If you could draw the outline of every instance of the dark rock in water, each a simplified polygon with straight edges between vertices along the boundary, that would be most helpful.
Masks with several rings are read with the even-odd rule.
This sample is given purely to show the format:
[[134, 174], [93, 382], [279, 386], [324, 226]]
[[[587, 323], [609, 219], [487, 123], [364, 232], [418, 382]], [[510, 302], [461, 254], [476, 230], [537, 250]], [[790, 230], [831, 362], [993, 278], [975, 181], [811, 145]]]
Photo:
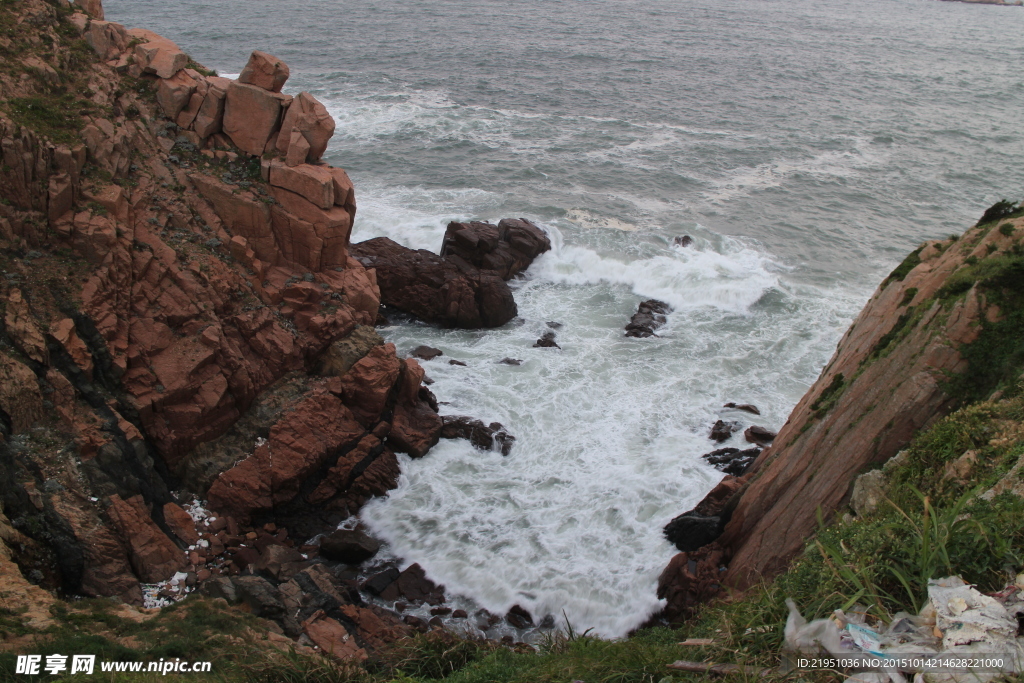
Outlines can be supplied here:
[[682, 236], [678, 236], [674, 238], [673, 243], [674, 245], [682, 247], [687, 247], [693, 244], [693, 238], [687, 234]]
[[761, 414], [759, 410], [755, 405], [749, 404], [737, 404], [733, 402], [725, 403], [723, 407], [747, 412], [757, 415]]
[[539, 628], [545, 629], [549, 629], [554, 628], [555, 624], [555, 617], [551, 614], [547, 614], [543, 619], [539, 625]]
[[466, 611], [461, 609], [457, 609], [452, 612], [452, 618], [459, 619], [465, 619], [469, 617]]
[[440, 616], [434, 616], [427, 622], [430, 627], [435, 628], [442, 628], [444, 625], [444, 623]]
[[501, 326], [516, 316], [517, 308], [511, 291], [506, 283], [493, 271], [479, 269], [457, 256], [444, 258], [425, 250], [411, 250], [385, 237], [379, 237], [349, 246], [350, 254], [369, 267], [375, 268], [382, 304], [415, 316], [425, 321], [447, 327], [470, 329]]
[[384, 313], [386, 309], [383, 305], [379, 307], [377, 315], [374, 324], [375, 327], [386, 327], [391, 325], [390, 321]]
[[700, 456], [705, 459], [717, 469], [731, 475], [738, 476], [744, 474], [760, 453], [760, 449], [756, 447], [744, 450], [736, 448], [722, 448]]
[[391, 567], [371, 576], [363, 582], [361, 588], [375, 595], [379, 595], [398, 579], [400, 573], [398, 569], [394, 567]]
[[726, 422], [720, 419], [713, 426], [710, 433], [709, 438], [718, 442], [726, 441], [732, 434], [740, 429], [740, 425], [735, 422]]
[[552, 321], [548, 321], [546, 324], [549, 328], [557, 330], [557, 329], [561, 329], [564, 325], [560, 322]]
[[505, 619], [510, 625], [516, 628], [523, 629], [529, 628], [534, 625], [532, 616], [527, 610], [516, 604], [506, 614]]
[[534, 224], [524, 219], [502, 219], [497, 226], [483, 222], [451, 222], [447, 227], [440, 253], [441, 257], [456, 257], [480, 269], [494, 271], [506, 281], [526, 269], [538, 255], [550, 250], [550, 241], [542, 230]]
[[449, 359], [449, 364], [455, 366], [461, 366], [466, 367], [467, 365], [466, 363], [458, 360], [453, 359]]
[[517, 366], [521, 365], [524, 360], [507, 357], [502, 359], [499, 363], [508, 365]]
[[443, 351], [432, 347], [421, 345], [412, 350], [410, 356], [424, 360], [431, 360], [439, 356], [443, 355]]
[[496, 445], [504, 457], [508, 455], [515, 440], [514, 436], [510, 435], [500, 423], [495, 422], [486, 426], [479, 420], [464, 416], [442, 416], [442, 423], [441, 438], [461, 438], [469, 440], [475, 447], [484, 450], [493, 450]]
[[353, 565], [357, 565], [373, 557], [380, 550], [380, 543], [364, 532], [357, 529], [338, 529], [322, 539], [320, 545], [320, 555], [327, 559]]
[[430, 614], [433, 616], [444, 616], [452, 613], [452, 609], [448, 607], [443, 606], [441, 607], [435, 607], [430, 609]]
[[548, 331], [543, 333], [540, 339], [535, 342], [534, 347], [548, 347], [561, 348], [555, 341], [555, 332]]
[[654, 336], [654, 331], [664, 325], [667, 320], [666, 315], [673, 309], [667, 304], [657, 300], [648, 300], [638, 304], [638, 311], [632, 317], [625, 329], [625, 335], [629, 337], [647, 337]]
[[429, 386], [433, 384], [434, 380], [428, 376], [424, 374], [424, 375], [421, 381], [423, 385]]
[[719, 516], [702, 516], [691, 511], [680, 515], [669, 522], [664, 529], [664, 536], [682, 552], [690, 552], [698, 549], [714, 541], [721, 535], [724, 524]]
[[436, 585], [426, 577], [425, 572], [419, 564], [413, 564], [399, 574], [398, 578], [380, 593], [380, 597], [385, 600], [394, 601], [402, 597], [413, 603], [421, 603], [425, 602], [431, 605], [438, 605], [444, 602], [444, 587]]
[[764, 446], [770, 445], [776, 437], [777, 433], [761, 426], [754, 425], [745, 430], [744, 434], [745, 438], [748, 442]]

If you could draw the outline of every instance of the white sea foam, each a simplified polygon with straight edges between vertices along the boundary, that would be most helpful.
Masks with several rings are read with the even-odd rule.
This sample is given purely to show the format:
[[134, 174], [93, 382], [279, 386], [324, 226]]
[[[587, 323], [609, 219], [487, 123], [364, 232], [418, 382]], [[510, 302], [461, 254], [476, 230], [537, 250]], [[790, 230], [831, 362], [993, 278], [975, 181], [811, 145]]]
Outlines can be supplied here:
[[[517, 602], [537, 616], [567, 614], [573, 625], [609, 636], [622, 636], [658, 607], [654, 581], [674, 551], [661, 535], [665, 522], [694, 504], [722, 476], [698, 457], [714, 447], [706, 435], [727, 401], [751, 401], [763, 409], [758, 424], [780, 427], [790, 406], [814, 377], [855, 301], [786, 283], [784, 269], [754, 244], [709, 233], [684, 250], [615, 229], [580, 229], [567, 220], [545, 225], [554, 248], [536, 260], [525, 281], [514, 282], [520, 321], [489, 331], [442, 330], [421, 326], [393, 326], [383, 332], [404, 353], [425, 342], [446, 354], [424, 364], [445, 414], [462, 414], [502, 423], [518, 438], [509, 457], [477, 451], [464, 441], [442, 441], [425, 459], [403, 459], [400, 487], [366, 506], [360, 516], [406, 563], [419, 562], [435, 581], [499, 614]], [[410, 194], [393, 191], [369, 199], [369, 224], [359, 223], [356, 240], [377, 232], [410, 245], [437, 250], [445, 219], [429, 213], [450, 200], [434, 192], [422, 194], [417, 214], [407, 204]], [[675, 308], [658, 338], [625, 339], [622, 329], [641, 299], [662, 298]], [[533, 348], [549, 321], [561, 323], [556, 336], [561, 349]], [[498, 363], [505, 356], [524, 360], [520, 367]], [[481, 211], [494, 197], [478, 196]], [[467, 367], [449, 365], [449, 358], [466, 362]]]

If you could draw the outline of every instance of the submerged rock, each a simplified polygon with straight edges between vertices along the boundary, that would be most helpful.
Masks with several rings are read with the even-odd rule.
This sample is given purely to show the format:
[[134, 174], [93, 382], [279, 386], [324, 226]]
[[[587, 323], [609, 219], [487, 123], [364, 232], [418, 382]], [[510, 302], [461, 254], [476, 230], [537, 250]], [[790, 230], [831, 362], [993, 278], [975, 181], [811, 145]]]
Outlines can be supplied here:
[[757, 406], [750, 404], [738, 404], [733, 402], [725, 403], [723, 407], [751, 413], [757, 415], [761, 414]]
[[726, 422], [720, 419], [713, 426], [709, 435], [709, 438], [715, 441], [720, 442], [727, 440], [732, 434], [740, 429], [740, 425], [735, 422]]
[[641, 302], [638, 306], [638, 311], [632, 317], [625, 329], [625, 335], [629, 337], [637, 337], [642, 338], [655, 336], [654, 331], [664, 325], [667, 320], [666, 316], [672, 309], [667, 303], [654, 299]]
[[493, 422], [486, 426], [479, 420], [464, 416], [442, 416], [441, 438], [461, 438], [469, 440], [476, 448], [483, 450], [500, 450], [503, 456], [508, 456], [515, 440], [514, 436], [510, 435], [500, 423]]
[[444, 354], [442, 351], [438, 349], [424, 345], [422, 345], [417, 347], [410, 352], [410, 356], [423, 360], [431, 360]]
[[684, 248], [692, 245], [694, 240], [691, 236], [687, 235], [679, 236], [674, 238], [673, 243], [675, 246], [684, 247]]
[[556, 334], [552, 331], [548, 331], [543, 333], [541, 337], [534, 343], [533, 347], [561, 348], [555, 341]]

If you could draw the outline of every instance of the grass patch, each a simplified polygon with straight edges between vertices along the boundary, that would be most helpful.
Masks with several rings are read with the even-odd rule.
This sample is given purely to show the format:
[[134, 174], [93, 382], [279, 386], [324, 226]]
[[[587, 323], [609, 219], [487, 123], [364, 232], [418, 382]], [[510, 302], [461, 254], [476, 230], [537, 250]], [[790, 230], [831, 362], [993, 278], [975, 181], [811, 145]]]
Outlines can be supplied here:
[[903, 281], [908, 273], [914, 268], [921, 263], [920, 253], [923, 249], [923, 245], [910, 253], [890, 274], [883, 282], [881, 286], [883, 290], [889, 284], [894, 281]]
[[841, 395], [846, 385], [844, 374], [840, 373], [833, 378], [831, 383], [827, 386], [810, 406], [811, 410], [815, 411], [815, 416], [819, 419], [823, 418], [832, 407]]
[[13, 121], [19, 125], [29, 128], [56, 143], [75, 144], [79, 139], [79, 132], [82, 127], [82, 115], [92, 112], [94, 107], [91, 102], [79, 100], [69, 94], [8, 99], [3, 106]]

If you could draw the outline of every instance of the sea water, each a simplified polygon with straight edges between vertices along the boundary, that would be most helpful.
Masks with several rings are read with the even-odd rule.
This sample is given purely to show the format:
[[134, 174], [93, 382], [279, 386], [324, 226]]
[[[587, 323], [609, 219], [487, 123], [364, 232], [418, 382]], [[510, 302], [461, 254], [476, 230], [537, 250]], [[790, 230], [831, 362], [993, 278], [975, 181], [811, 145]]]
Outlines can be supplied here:
[[[554, 245], [513, 285], [520, 316], [498, 330], [459, 331], [403, 322], [380, 330], [403, 354], [424, 343], [445, 353], [424, 364], [443, 413], [501, 422], [517, 439], [509, 456], [476, 450], [466, 441], [443, 441], [421, 460], [403, 459], [399, 488], [365, 507], [360, 517], [405, 565], [417, 562], [453, 596], [501, 614], [513, 604], [607, 636], [623, 635], [657, 609], [656, 578], [675, 550], [661, 535], [665, 522], [694, 505], [722, 476], [699, 457], [713, 448], [708, 429], [719, 417], [778, 429], [833, 352], [837, 341], [882, 277], [922, 240], [962, 232], [995, 200], [1024, 196], [1024, 9], [916, 0], [642, 0], [342, 0], [255, 2], [251, 0], [105, 0], [107, 19], [155, 30], [182, 45], [199, 63], [237, 75], [253, 48], [272, 52], [292, 67], [285, 92], [309, 91], [326, 104], [338, 125], [325, 159], [350, 171], [359, 201], [353, 241], [384, 235], [410, 247], [438, 251], [447, 221], [526, 217], [545, 228]], [[639, 301], [660, 298], [675, 309], [656, 338], [626, 339], [622, 330]], [[558, 349], [532, 346], [556, 322]], [[729, 401], [756, 404], [760, 417], [722, 408]], [[695, 238], [692, 247], [672, 245], [684, 233]], [[746, 446], [739, 435], [724, 445]]]

